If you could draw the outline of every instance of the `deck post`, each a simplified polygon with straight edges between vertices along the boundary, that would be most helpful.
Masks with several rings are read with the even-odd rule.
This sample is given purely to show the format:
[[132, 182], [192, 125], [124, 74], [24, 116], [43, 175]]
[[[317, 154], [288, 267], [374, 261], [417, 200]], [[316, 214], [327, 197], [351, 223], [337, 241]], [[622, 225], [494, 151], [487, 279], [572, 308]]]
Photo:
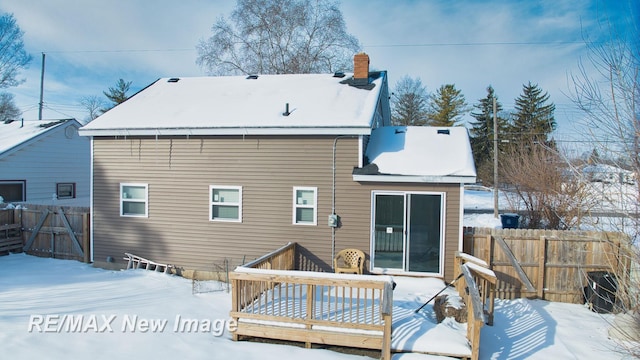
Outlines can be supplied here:
[[383, 314], [382, 318], [384, 322], [384, 333], [382, 341], [381, 360], [391, 360], [391, 344], [392, 322], [392, 314]]
[[[236, 313], [240, 310], [238, 305], [239, 303], [239, 288], [240, 290], [239, 284], [239, 280], [235, 279], [234, 278], [231, 282], [232, 290], [232, 310], [231, 308], [232, 314]], [[232, 340], [234, 341], [238, 341], [238, 336], [236, 331], [235, 330], [232, 334]], [[233, 316], [232, 318], [236, 325], [237, 324], [238, 324], [239, 319], [237, 316]]]
[[[312, 284], [307, 284], [307, 292], [306, 315], [306, 319], [309, 320], [315, 319], [314, 318], [315, 291], [316, 287]], [[310, 341], [305, 341], [305, 348], [311, 349], [312, 345]], [[313, 326], [309, 323], [305, 324], [306, 329], [310, 330]]]

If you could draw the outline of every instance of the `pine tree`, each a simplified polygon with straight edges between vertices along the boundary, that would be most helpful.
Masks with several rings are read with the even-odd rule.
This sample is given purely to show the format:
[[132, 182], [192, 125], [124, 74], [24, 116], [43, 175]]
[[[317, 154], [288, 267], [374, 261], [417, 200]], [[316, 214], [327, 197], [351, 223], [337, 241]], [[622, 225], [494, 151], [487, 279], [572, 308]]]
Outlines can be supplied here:
[[[499, 102], [493, 88], [490, 85], [487, 89], [487, 96], [479, 101], [479, 103], [473, 106], [476, 111], [472, 112], [471, 115], [476, 121], [471, 122], [470, 138], [474, 159], [477, 168], [478, 178], [486, 184], [493, 184], [493, 159], [494, 123], [493, 99], [496, 98], [496, 112], [499, 114], [502, 110], [502, 106]], [[498, 134], [504, 133], [507, 128], [507, 120], [500, 116], [497, 116], [498, 122]]]
[[550, 96], [536, 85], [530, 82], [526, 85], [523, 85], [523, 92], [515, 101], [515, 111], [513, 119], [512, 131], [514, 140], [523, 143], [530, 143], [539, 142], [547, 144], [549, 135], [556, 127], [554, 116], [555, 105], [552, 103], [547, 103]]
[[126, 94], [130, 90], [131, 81], [124, 81], [121, 77], [114, 87], [109, 87], [108, 91], [103, 91], [103, 94], [111, 101], [111, 105], [106, 108], [101, 110], [103, 113], [107, 111], [121, 103], [127, 100], [130, 97]]
[[397, 83], [391, 98], [392, 112], [392, 121], [393, 125], [410, 126], [422, 126], [427, 124], [427, 107], [428, 97], [426, 89], [419, 78], [414, 79], [404, 75]]
[[440, 86], [436, 93], [431, 95], [428, 113], [428, 124], [431, 126], [440, 126], [447, 127], [459, 125], [462, 117], [468, 110], [466, 101], [464, 95], [452, 84], [448, 84]]

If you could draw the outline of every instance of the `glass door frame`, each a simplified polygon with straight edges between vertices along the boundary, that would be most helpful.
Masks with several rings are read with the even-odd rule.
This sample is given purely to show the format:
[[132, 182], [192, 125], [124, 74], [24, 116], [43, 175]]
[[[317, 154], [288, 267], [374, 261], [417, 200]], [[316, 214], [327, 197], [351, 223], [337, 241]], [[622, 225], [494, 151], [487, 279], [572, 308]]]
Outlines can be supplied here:
[[[435, 276], [444, 276], [445, 254], [446, 213], [446, 192], [434, 191], [402, 191], [380, 190], [372, 190], [371, 195], [370, 226], [370, 272], [380, 274], [408, 274], [406, 273]], [[439, 272], [424, 272], [408, 271], [409, 247], [410, 236], [408, 227], [408, 223], [410, 218], [410, 194], [425, 195], [436, 195], [440, 196], [440, 228], [439, 251]], [[386, 195], [403, 196], [404, 200], [403, 229], [402, 240], [403, 238], [403, 254], [402, 269], [375, 267], [375, 240], [376, 233], [375, 229], [376, 225], [376, 195]]]

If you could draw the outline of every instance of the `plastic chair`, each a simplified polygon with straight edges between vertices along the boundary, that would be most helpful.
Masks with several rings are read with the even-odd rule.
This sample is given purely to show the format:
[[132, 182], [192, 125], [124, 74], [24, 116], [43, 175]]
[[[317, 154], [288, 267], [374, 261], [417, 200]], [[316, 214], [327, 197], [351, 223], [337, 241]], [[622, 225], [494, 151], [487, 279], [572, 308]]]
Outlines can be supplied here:
[[334, 259], [334, 267], [335, 273], [346, 273], [363, 274], [363, 267], [365, 260], [365, 256], [364, 252], [358, 249], [343, 249], [338, 253]]

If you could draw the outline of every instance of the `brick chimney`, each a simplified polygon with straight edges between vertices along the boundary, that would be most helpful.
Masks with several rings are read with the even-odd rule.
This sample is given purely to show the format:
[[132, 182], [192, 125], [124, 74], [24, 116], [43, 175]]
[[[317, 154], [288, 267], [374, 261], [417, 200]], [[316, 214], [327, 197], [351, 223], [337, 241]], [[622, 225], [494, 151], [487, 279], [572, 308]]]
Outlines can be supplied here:
[[368, 84], [369, 72], [369, 56], [365, 53], [359, 53], [354, 56], [354, 73], [353, 77], [355, 85], [364, 85]]

